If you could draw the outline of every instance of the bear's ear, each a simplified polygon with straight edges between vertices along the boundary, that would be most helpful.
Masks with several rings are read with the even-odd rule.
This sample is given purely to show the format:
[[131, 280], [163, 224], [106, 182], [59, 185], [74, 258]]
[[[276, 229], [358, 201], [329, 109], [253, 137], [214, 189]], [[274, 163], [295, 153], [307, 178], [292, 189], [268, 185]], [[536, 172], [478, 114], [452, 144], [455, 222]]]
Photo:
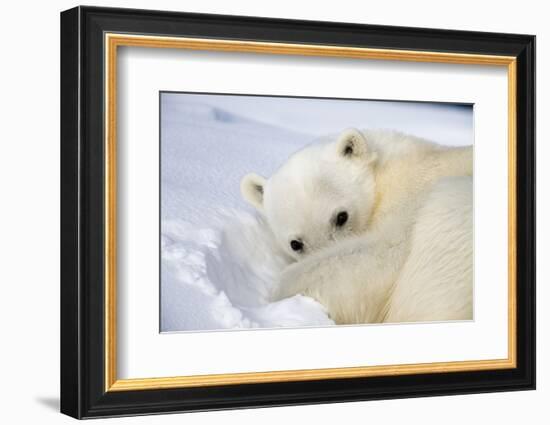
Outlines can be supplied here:
[[259, 210], [263, 210], [263, 202], [264, 190], [266, 179], [263, 177], [254, 173], [251, 173], [244, 176], [241, 181], [240, 187], [243, 198], [253, 206]]
[[357, 157], [366, 157], [368, 152], [367, 140], [361, 132], [354, 128], [350, 128], [343, 131], [340, 135], [336, 143], [337, 151], [340, 155], [346, 157], [350, 158]]

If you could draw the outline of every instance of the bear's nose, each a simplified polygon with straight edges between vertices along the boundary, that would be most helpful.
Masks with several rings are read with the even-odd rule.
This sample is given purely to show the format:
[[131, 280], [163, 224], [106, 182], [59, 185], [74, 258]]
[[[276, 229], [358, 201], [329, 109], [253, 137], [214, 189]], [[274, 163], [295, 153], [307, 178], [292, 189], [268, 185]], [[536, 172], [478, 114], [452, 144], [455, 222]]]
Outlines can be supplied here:
[[297, 251], [301, 251], [303, 248], [303, 242], [298, 240], [292, 240], [290, 243], [292, 250]]

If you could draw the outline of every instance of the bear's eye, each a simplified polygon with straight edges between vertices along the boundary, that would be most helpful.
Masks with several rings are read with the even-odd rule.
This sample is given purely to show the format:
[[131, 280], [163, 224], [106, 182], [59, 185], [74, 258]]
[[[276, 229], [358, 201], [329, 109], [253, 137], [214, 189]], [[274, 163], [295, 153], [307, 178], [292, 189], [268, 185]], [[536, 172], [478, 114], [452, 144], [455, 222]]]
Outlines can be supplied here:
[[340, 211], [336, 217], [335, 223], [337, 227], [341, 227], [342, 226], [347, 222], [348, 218], [348, 214], [346, 211], [342, 211], [341, 213]]
[[303, 242], [302, 242], [298, 240], [292, 240], [290, 243], [292, 250], [297, 251], [302, 251], [303, 249]]

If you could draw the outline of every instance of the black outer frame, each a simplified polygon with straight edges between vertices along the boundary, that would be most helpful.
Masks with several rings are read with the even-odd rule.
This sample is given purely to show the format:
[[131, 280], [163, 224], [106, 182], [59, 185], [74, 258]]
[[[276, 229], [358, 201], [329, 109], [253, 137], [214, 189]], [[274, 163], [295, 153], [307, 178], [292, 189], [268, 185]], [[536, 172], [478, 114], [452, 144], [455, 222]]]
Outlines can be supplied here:
[[[61, 13], [61, 412], [77, 418], [82, 418], [288, 405], [535, 389], [535, 37], [527, 35], [488, 33], [230, 16], [80, 6]], [[104, 149], [103, 145], [104, 129], [104, 50], [103, 37], [105, 32], [112, 32], [344, 46], [514, 56], [517, 60], [517, 368], [506, 370], [425, 374], [296, 382], [249, 384], [196, 388], [110, 392], [104, 392]]]

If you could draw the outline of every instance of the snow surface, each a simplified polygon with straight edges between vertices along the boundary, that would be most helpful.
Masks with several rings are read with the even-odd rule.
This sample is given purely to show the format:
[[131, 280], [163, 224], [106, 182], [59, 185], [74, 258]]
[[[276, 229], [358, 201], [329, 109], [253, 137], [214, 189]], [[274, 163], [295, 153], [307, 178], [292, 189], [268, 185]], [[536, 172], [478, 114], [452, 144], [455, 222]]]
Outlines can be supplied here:
[[161, 93], [161, 332], [254, 328], [325, 326], [333, 324], [322, 306], [311, 298], [298, 296], [272, 303], [267, 299], [288, 259], [276, 249], [270, 232], [260, 216], [241, 199], [239, 186], [242, 176], [252, 171], [269, 177], [292, 153], [324, 134], [337, 133], [350, 126], [396, 129], [450, 145], [473, 144], [473, 115], [471, 106], [403, 102], [353, 101], [245, 96], [231, 96], [176, 93]]

